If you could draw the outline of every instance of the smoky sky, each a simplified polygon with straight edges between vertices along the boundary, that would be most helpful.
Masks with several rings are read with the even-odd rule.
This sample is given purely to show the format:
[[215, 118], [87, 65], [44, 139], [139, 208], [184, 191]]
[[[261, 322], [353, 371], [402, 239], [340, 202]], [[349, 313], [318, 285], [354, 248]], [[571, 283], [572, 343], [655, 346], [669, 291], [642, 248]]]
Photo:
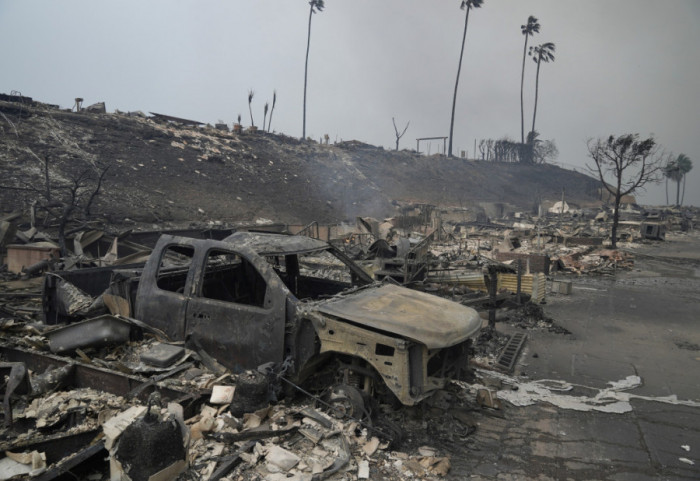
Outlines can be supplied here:
[[[108, 110], [156, 112], [212, 123], [223, 121], [231, 125], [239, 113], [246, 125], [250, 123], [247, 95], [251, 88], [255, 93], [252, 104], [255, 123], [261, 125], [264, 105], [278, 91], [272, 130], [301, 137], [304, 68], [309, 10], [306, 0], [100, 0], [0, 0], [0, 39], [4, 48], [0, 92], [17, 91], [45, 102], [71, 107], [75, 97], [83, 97], [85, 105], [105, 100]], [[686, 153], [696, 165], [687, 178], [685, 202], [700, 206], [700, 15], [700, 2], [693, 0], [662, 2], [647, 0], [591, 0], [586, 2], [554, 0], [485, 0], [483, 7], [471, 11], [457, 102], [453, 151], [467, 150], [472, 156], [475, 138], [520, 138], [520, 77], [524, 38], [519, 29], [530, 14], [538, 17], [542, 30], [528, 44], [556, 43], [555, 61], [541, 66], [536, 128], [542, 139], [554, 139], [560, 151], [558, 164], [581, 172], [588, 162], [586, 139], [631, 133], [654, 137], [667, 153]], [[415, 148], [415, 137], [447, 136], [464, 20], [459, 0], [327, 0], [325, 10], [312, 16], [306, 135], [318, 140], [327, 133], [331, 140], [357, 140], [393, 149], [395, 139], [391, 119], [411, 125], [401, 141], [401, 148]], [[526, 61], [525, 94], [526, 132], [531, 128], [536, 66], [529, 57]], [[642, 203], [665, 204], [665, 187], [663, 183], [638, 196]], [[675, 198], [675, 186], [669, 186], [669, 199]], [[431, 144], [432, 153], [442, 146]]]

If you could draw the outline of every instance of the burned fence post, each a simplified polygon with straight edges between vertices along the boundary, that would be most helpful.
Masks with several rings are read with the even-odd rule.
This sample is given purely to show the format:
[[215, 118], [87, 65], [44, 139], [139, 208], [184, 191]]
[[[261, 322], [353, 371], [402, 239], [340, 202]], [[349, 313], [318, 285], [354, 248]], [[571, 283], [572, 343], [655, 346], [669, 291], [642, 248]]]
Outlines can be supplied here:
[[516, 295], [517, 303], [518, 305], [522, 304], [521, 288], [522, 280], [522, 261], [521, 259], [517, 259], [517, 284]]

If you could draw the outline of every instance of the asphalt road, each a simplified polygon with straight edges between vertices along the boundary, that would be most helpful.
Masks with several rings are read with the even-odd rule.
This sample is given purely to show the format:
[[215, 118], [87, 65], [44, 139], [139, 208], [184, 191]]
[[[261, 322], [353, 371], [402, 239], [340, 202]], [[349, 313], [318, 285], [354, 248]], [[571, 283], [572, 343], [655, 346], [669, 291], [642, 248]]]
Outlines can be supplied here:
[[[545, 312], [573, 334], [567, 335], [532, 330], [515, 372], [517, 381], [552, 379], [571, 383], [571, 391], [552, 395], [592, 398], [612, 382], [639, 375], [642, 385], [620, 392], [634, 395], [629, 401], [630, 411], [622, 413], [580, 411], [555, 405], [545, 399], [528, 406], [516, 406], [506, 403], [504, 418], [480, 417], [478, 429], [467, 442], [450, 447], [453, 464], [450, 479], [500, 479], [644, 480], [649, 479], [700, 480], [700, 235], [674, 236], [666, 242], [634, 248], [639, 253], [634, 270], [620, 273], [614, 278], [573, 277], [573, 295], [548, 295]], [[499, 324], [498, 328], [506, 331], [514, 329]], [[502, 389], [511, 388], [506, 381]]]

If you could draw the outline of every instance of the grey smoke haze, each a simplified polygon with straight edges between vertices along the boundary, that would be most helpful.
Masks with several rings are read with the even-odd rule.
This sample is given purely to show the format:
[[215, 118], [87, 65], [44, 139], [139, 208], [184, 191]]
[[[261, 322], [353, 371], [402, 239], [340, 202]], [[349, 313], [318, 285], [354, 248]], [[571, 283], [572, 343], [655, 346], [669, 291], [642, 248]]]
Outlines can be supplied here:
[[[264, 103], [278, 93], [272, 128], [291, 136], [301, 136], [304, 65], [309, 2], [301, 0], [184, 1], [0, 0], [0, 41], [4, 48], [0, 92], [17, 90], [40, 101], [71, 107], [74, 97], [84, 97], [85, 105], [105, 100], [108, 109], [153, 111], [212, 123], [221, 120], [231, 124], [239, 113], [248, 125], [247, 91], [255, 90], [253, 105], [256, 124], [262, 121]], [[537, 0], [486, 0], [483, 7], [471, 12], [457, 106], [454, 151], [473, 151], [475, 139], [520, 136], [519, 86], [523, 38], [520, 28], [530, 14], [536, 16], [543, 27], [529, 44], [556, 43], [556, 62], [541, 66], [537, 127], [543, 139], [555, 139], [560, 151], [559, 164], [581, 171], [587, 162], [586, 139], [630, 132], [653, 136], [667, 151], [687, 154], [695, 164], [687, 180], [685, 202], [700, 206], [700, 1], [655, 2], [648, 0], [587, 1]], [[464, 18], [458, 0], [326, 0], [326, 9], [313, 17], [309, 71], [307, 135], [317, 140], [327, 133], [332, 140], [359, 140], [392, 149], [394, 145], [393, 116], [402, 125], [412, 122], [400, 146], [415, 149], [415, 137], [448, 135], [450, 110]], [[535, 63], [526, 60], [526, 132], [532, 120]], [[638, 198], [642, 203], [665, 204], [664, 183], [650, 188]], [[669, 185], [669, 199], [675, 198], [675, 186]]]

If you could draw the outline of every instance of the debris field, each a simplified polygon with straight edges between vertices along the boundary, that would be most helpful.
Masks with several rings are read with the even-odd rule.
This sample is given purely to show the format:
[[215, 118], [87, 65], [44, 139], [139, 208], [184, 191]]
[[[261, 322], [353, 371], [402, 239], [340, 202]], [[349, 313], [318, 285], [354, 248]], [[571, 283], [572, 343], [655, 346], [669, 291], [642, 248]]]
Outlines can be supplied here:
[[[55, 238], [16, 215], [3, 218], [0, 231], [5, 262], [0, 289], [0, 349], [4, 382], [4, 428], [0, 437], [2, 479], [25, 476], [40, 479], [57, 479], [69, 472], [82, 479], [391, 479], [437, 479], [449, 475], [452, 461], [441, 445], [467, 442], [483, 420], [500, 416], [514, 398], [487, 387], [513, 371], [529, 330], [543, 330], [562, 336], [572, 335], [542, 311], [548, 295], [571, 295], [570, 280], [580, 276], [612, 276], [635, 265], [632, 253], [606, 248], [606, 211], [592, 212], [560, 205], [539, 217], [521, 213], [502, 218], [466, 220], [470, 213], [416, 205], [393, 219], [358, 218], [354, 226], [345, 225], [198, 227], [174, 237], [166, 232], [78, 230], [67, 239], [72, 247], [62, 256]], [[453, 352], [464, 361], [434, 390], [429, 381], [410, 393], [385, 381], [402, 375], [401, 357], [392, 353], [405, 344], [367, 331], [361, 339], [378, 344], [375, 354], [353, 348], [356, 361], [320, 362], [305, 374], [286, 357], [253, 349], [228, 358], [226, 340], [209, 337], [192, 328], [184, 338], [173, 325], [179, 304], [153, 295], [158, 289], [176, 297], [189, 287], [183, 275], [195, 267], [200, 243], [210, 250], [201, 267], [237, 292], [224, 294], [211, 284], [209, 299], [244, 305], [243, 312], [271, 332], [253, 336], [275, 335], [269, 316], [255, 317], [275, 288], [312, 301], [296, 308], [317, 324], [293, 345], [301, 351], [327, 347], [327, 323], [344, 330], [343, 310], [386, 309], [393, 289], [411, 289], [426, 302], [447, 302], [478, 314], [478, 331], [468, 333], [467, 349]], [[623, 213], [623, 246], [663, 241], [664, 232], [693, 229], [691, 212], [647, 212], [631, 204]], [[244, 292], [226, 266], [276, 272], [287, 286], [278, 286], [266, 276], [265, 296], [256, 301], [256, 292]], [[384, 371], [372, 368], [376, 356], [390, 352], [396, 366]], [[207, 302], [203, 302], [191, 322], [206, 322]], [[151, 303], [168, 313], [160, 323], [146, 306]], [[296, 317], [282, 319], [282, 330], [300, 329]], [[222, 327], [215, 336], [241, 335]], [[242, 285], [256, 285], [249, 272]], [[148, 269], [157, 271], [149, 289]], [[328, 249], [338, 253], [336, 258], [324, 257]], [[316, 283], [304, 287], [301, 281], [314, 278]], [[252, 257], [253, 249], [266, 267]]]

